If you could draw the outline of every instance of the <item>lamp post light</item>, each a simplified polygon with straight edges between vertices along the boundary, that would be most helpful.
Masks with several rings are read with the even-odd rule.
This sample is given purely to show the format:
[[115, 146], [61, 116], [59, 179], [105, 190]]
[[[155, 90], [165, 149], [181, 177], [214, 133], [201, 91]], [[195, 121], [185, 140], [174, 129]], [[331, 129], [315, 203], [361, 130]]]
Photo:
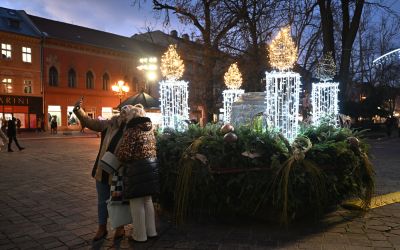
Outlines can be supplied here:
[[112, 86], [112, 91], [119, 97], [120, 103], [120, 105], [122, 101], [122, 97], [126, 95], [127, 92], [129, 92], [129, 86], [124, 84], [126, 83], [120, 79], [118, 82], [113, 85]]
[[143, 57], [145, 58], [140, 58], [139, 61], [140, 65], [137, 68], [137, 69], [145, 72], [145, 79], [146, 77], [145, 86], [145, 91], [146, 89], [149, 93], [147, 94], [150, 94], [150, 87], [148, 90], [148, 81], [152, 81], [156, 80], [157, 76], [157, 63], [158, 61], [156, 57]]

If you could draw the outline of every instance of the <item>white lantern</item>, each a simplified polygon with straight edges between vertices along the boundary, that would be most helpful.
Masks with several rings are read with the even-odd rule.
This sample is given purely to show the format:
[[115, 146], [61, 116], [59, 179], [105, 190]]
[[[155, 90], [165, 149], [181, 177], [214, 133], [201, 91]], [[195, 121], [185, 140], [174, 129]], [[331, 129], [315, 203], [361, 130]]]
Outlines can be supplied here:
[[337, 125], [337, 116], [339, 112], [338, 101], [339, 83], [335, 82], [321, 82], [317, 83], [313, 83], [312, 88], [311, 98], [312, 106], [312, 119], [313, 125], [317, 126], [320, 125], [322, 120], [328, 123], [333, 125]]
[[297, 136], [299, 127], [298, 124], [300, 88], [301, 87], [300, 76], [298, 73], [290, 72], [278, 72], [274, 71], [266, 74], [266, 111], [268, 126], [277, 130], [283, 134], [289, 141], [293, 141]]

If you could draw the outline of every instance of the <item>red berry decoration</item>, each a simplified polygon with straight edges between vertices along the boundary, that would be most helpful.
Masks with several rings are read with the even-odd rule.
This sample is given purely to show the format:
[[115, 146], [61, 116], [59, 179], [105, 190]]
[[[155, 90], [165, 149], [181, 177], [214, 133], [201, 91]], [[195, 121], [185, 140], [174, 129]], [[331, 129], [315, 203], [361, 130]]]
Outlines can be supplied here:
[[227, 133], [224, 136], [224, 142], [231, 143], [233, 143], [237, 141], [238, 139], [237, 135], [235, 133], [231, 132]]
[[234, 130], [234, 128], [231, 124], [227, 123], [228, 124], [223, 125], [220, 130], [222, 134], [227, 134], [225, 133], [233, 132]]

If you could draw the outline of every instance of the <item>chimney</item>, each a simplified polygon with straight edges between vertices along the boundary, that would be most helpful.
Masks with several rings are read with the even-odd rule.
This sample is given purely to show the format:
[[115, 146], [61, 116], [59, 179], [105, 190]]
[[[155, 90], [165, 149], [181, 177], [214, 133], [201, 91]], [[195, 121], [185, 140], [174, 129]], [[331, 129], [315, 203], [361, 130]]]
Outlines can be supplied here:
[[171, 36], [175, 38], [178, 36], [177, 31], [176, 30], [172, 30], [170, 33], [170, 37]]
[[190, 41], [189, 36], [188, 34], [183, 34], [182, 37], [182, 39], [187, 40], [185, 41]]

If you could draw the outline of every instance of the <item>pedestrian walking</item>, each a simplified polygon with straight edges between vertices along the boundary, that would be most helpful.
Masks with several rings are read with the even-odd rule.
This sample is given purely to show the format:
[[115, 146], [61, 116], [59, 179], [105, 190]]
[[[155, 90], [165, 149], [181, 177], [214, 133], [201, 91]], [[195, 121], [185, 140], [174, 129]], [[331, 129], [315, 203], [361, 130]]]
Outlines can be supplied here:
[[386, 128], [386, 132], [388, 137], [390, 137], [392, 133], [393, 127], [395, 126], [394, 117], [388, 116], [390, 117], [387, 117], [385, 122]]
[[41, 117], [38, 117], [36, 123], [36, 132], [41, 132], [41, 124], [42, 120]]
[[146, 242], [148, 238], [158, 237], [155, 224], [155, 220], [154, 205], [151, 196], [159, 192], [159, 179], [156, 152], [156, 141], [151, 120], [147, 117], [142, 105], [137, 105], [129, 111], [128, 120], [123, 138], [120, 146], [117, 152], [118, 159], [122, 162], [123, 172], [123, 195], [124, 199], [129, 199], [133, 227], [132, 236], [133, 241], [140, 242]]
[[20, 151], [26, 148], [20, 146], [17, 139], [16, 134], [16, 120], [14, 116], [12, 114], [12, 118], [8, 121], [7, 126], [7, 135], [9, 140], [8, 145], [8, 152], [13, 152], [12, 148], [11, 150], [11, 145], [13, 140]]
[[[114, 117], [109, 120], [104, 120], [94, 119], [88, 116], [81, 107], [82, 105], [82, 98], [75, 105], [73, 111], [79, 120], [82, 126], [97, 132], [101, 132], [101, 141], [99, 151], [92, 170], [92, 175], [96, 180], [96, 187], [98, 202], [97, 200], [98, 216], [98, 229], [92, 241], [98, 241], [103, 239], [108, 235], [107, 226], [107, 222], [108, 214], [106, 201], [110, 198], [110, 187], [112, 180], [112, 175], [102, 169], [99, 165], [100, 161], [103, 158], [112, 141], [117, 151], [120, 144], [120, 140], [115, 141], [114, 137], [120, 134], [122, 138], [122, 133], [117, 133], [125, 128], [127, 111], [134, 106], [129, 105], [122, 107], [119, 115]], [[125, 234], [123, 226], [116, 228], [114, 235], [114, 239], [119, 239]]]
[[0, 130], [0, 151], [3, 151], [8, 140], [7, 141], [7, 137], [1, 129]]
[[57, 134], [57, 128], [58, 126], [57, 121], [57, 117], [55, 116], [53, 116], [50, 123], [51, 130], [51, 134]]

